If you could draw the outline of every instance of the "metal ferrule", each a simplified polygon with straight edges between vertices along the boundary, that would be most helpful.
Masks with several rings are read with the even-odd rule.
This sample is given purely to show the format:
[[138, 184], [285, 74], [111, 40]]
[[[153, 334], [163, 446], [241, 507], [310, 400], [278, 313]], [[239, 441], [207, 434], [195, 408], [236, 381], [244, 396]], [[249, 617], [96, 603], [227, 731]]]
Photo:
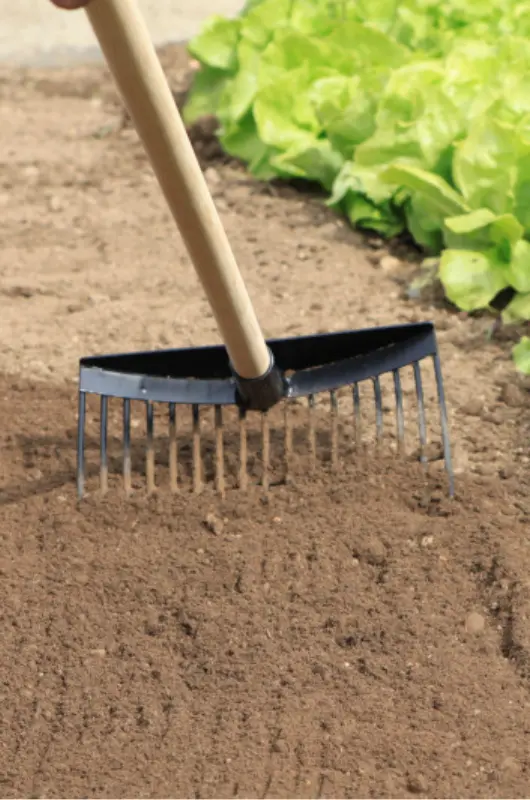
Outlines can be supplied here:
[[264, 412], [268, 410], [282, 399], [286, 394], [286, 384], [282, 373], [275, 364], [274, 358], [272, 353], [269, 348], [270, 360], [269, 368], [263, 376], [253, 379], [248, 379], [242, 378], [233, 371], [233, 376], [237, 387], [240, 404], [249, 410], [254, 410]]

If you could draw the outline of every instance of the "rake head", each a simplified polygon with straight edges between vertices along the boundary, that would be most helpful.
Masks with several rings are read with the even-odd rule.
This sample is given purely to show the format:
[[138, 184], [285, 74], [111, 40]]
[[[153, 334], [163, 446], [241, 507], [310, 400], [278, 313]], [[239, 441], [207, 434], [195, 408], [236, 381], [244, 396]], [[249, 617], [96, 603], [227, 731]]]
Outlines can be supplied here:
[[[167, 439], [170, 486], [173, 491], [179, 490], [178, 461], [177, 407], [191, 405], [191, 444], [194, 490], [199, 492], [204, 482], [201, 464], [201, 407], [214, 406], [215, 484], [221, 495], [225, 490], [225, 463], [223, 437], [223, 408], [237, 407], [239, 422], [239, 452], [238, 487], [245, 488], [248, 482], [246, 425], [249, 411], [234, 379], [225, 346], [202, 347], [86, 357], [80, 360], [77, 454], [77, 491], [80, 498], [84, 495], [86, 435], [87, 395], [100, 396], [99, 467], [101, 490], [107, 491], [109, 469], [108, 446], [109, 398], [122, 400], [122, 466], [125, 491], [131, 492], [131, 404], [139, 401], [145, 405], [146, 423], [145, 473], [148, 492], [155, 490], [154, 407], [158, 404], [167, 405]], [[312, 466], [316, 455], [315, 408], [317, 394], [329, 393], [331, 422], [330, 459], [333, 465], [338, 461], [338, 391], [348, 386], [351, 390], [353, 431], [358, 444], [361, 433], [361, 384], [372, 382], [375, 408], [376, 440], [380, 442], [383, 432], [383, 405], [381, 379], [386, 373], [392, 377], [398, 451], [402, 447], [405, 435], [403, 392], [400, 370], [412, 366], [416, 401], [420, 459], [426, 462], [427, 431], [421, 361], [432, 359], [438, 401], [442, 451], [451, 497], [454, 489], [447, 416], [439, 356], [433, 323], [421, 323], [270, 340], [267, 344], [282, 380], [284, 400], [308, 399], [308, 441]], [[269, 487], [270, 435], [267, 410], [261, 413], [261, 438], [262, 486]], [[287, 423], [284, 441], [286, 460], [292, 447], [292, 434]]]

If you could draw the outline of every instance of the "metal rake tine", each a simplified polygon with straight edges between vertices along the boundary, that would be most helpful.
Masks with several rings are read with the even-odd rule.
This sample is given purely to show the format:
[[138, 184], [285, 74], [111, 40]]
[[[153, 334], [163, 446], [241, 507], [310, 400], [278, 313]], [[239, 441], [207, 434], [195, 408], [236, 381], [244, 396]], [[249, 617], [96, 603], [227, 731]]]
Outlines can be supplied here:
[[376, 439], [378, 446], [381, 442], [383, 433], [383, 422], [382, 399], [381, 386], [379, 376], [376, 376], [373, 380], [374, 393], [376, 410]]
[[239, 488], [242, 490], [246, 490], [248, 486], [248, 473], [247, 468], [248, 452], [247, 431], [246, 420], [247, 416], [245, 408], [240, 407], [239, 412], [240, 449], [239, 480]]
[[178, 455], [177, 432], [176, 407], [176, 403], [169, 403], [169, 471], [170, 489], [173, 493], [178, 491]]
[[123, 404], [123, 473], [124, 487], [126, 494], [130, 494], [132, 490], [131, 473], [131, 401], [128, 399], [124, 399]]
[[293, 434], [289, 410], [289, 402], [285, 400], [284, 409], [284, 451], [285, 473], [285, 480], [287, 484], [290, 479], [290, 465], [293, 447]]
[[356, 449], [360, 449], [362, 445], [362, 424], [359, 387], [356, 382], [353, 387], [353, 400], [354, 422], [355, 428], [354, 432]]
[[393, 377], [396, 400], [396, 414], [397, 442], [398, 452], [401, 453], [404, 451], [405, 437], [404, 411], [403, 406], [403, 397], [400, 374], [398, 369], [393, 371]]
[[267, 493], [269, 489], [270, 481], [270, 430], [268, 413], [263, 411], [261, 415], [262, 427], [262, 484], [263, 490]]
[[308, 432], [310, 456], [310, 468], [313, 473], [316, 467], [316, 440], [315, 417], [315, 400], [314, 395], [309, 395], [308, 398]]
[[216, 490], [223, 499], [225, 495], [224, 457], [223, 421], [222, 407], [218, 405], [215, 408], [215, 437], [216, 441], [215, 446], [216, 457], [215, 462], [215, 468]]
[[155, 465], [154, 442], [154, 415], [153, 404], [147, 400], [146, 405], [146, 474], [147, 490], [149, 494], [153, 493], [155, 490]]
[[421, 463], [426, 464], [425, 449], [427, 443], [426, 428], [425, 411], [423, 387], [421, 372], [419, 362], [414, 362], [413, 366], [415, 383], [418, 412], [418, 426], [420, 442], [420, 457]]
[[196, 494], [200, 493], [202, 489], [202, 466], [201, 449], [200, 426], [200, 410], [198, 404], [192, 405], [192, 458], [193, 480], [193, 489]]
[[103, 395], [100, 399], [100, 489], [102, 494], [106, 494], [108, 490], [108, 397]]
[[338, 400], [336, 391], [333, 389], [330, 393], [330, 403], [331, 425], [331, 464], [332, 468], [336, 468], [338, 461]]
[[448, 476], [449, 484], [449, 493], [451, 497], [454, 497], [455, 490], [450, 441], [448, 419], [440, 360], [439, 355], [435, 354], [433, 358], [435, 377], [437, 388], [437, 392], [440, 409], [440, 418], [442, 439], [445, 468]]
[[80, 500], [83, 496], [84, 492], [85, 472], [85, 434], [86, 412], [86, 396], [85, 392], [79, 392], [78, 403], [78, 418], [77, 441], [77, 454], [76, 475], [77, 495]]

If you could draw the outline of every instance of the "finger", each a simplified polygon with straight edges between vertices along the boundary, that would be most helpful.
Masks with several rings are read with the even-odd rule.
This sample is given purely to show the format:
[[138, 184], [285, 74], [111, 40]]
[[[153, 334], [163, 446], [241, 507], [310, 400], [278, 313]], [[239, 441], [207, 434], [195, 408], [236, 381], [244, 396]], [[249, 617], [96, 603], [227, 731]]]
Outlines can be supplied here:
[[50, 0], [54, 5], [60, 8], [70, 10], [74, 10], [86, 6], [91, 0]]

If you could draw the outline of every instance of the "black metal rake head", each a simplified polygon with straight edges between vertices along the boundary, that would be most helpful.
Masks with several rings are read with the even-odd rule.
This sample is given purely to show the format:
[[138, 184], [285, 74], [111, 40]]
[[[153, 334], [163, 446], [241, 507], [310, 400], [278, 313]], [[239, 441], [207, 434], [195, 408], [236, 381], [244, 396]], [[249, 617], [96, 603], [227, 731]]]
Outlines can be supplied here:
[[[331, 462], [338, 462], [339, 406], [338, 391], [344, 387], [352, 387], [353, 417], [357, 437], [361, 419], [361, 385], [366, 381], [373, 382], [377, 436], [380, 440], [384, 427], [381, 380], [385, 374], [393, 375], [398, 445], [404, 438], [403, 396], [400, 369], [413, 365], [421, 449], [427, 443], [420, 361], [433, 359], [440, 414], [443, 456], [449, 477], [449, 492], [454, 493], [445, 402], [434, 328], [430, 323], [379, 328], [266, 341], [221, 221], [138, 6], [131, 0], [107, 0], [85, 4], [87, 16], [135, 125], [216, 319], [223, 346], [82, 358], [80, 366], [77, 484], [79, 496], [83, 496], [85, 483], [86, 399], [88, 394], [100, 395], [100, 477], [103, 490], [107, 488], [109, 476], [108, 442], [109, 398], [120, 398], [123, 402], [123, 473], [127, 492], [131, 489], [131, 403], [142, 400], [146, 408], [146, 474], [148, 491], [155, 489], [154, 404], [169, 405], [169, 470], [172, 489], [178, 488], [178, 452], [176, 407], [188, 403], [192, 409], [192, 482], [196, 492], [202, 488], [201, 441], [201, 406], [215, 407], [215, 478], [219, 492], [224, 492], [223, 408], [233, 406], [239, 410], [240, 435], [239, 486], [244, 487], [247, 481], [247, 412], [261, 414], [261, 482], [265, 489], [269, 486], [270, 436], [268, 411], [281, 401], [308, 397], [310, 460], [315, 458], [315, 408], [317, 394], [329, 392], [331, 416]], [[291, 448], [289, 425], [285, 428], [285, 451]]]
[[[193, 488], [199, 492], [203, 484], [200, 431], [201, 406], [213, 406], [215, 423], [215, 483], [220, 494], [225, 492], [225, 466], [223, 436], [223, 407], [237, 406], [240, 424], [239, 487], [245, 488], [248, 481], [246, 424], [248, 409], [239, 392], [225, 346], [202, 347], [86, 357], [80, 360], [77, 456], [77, 489], [79, 498], [83, 497], [85, 484], [86, 397], [91, 394], [100, 396], [99, 466], [101, 491], [108, 489], [108, 398], [120, 398], [123, 402], [123, 477], [126, 492], [131, 492], [131, 402], [145, 402], [147, 435], [145, 470], [148, 491], [155, 490], [154, 404], [168, 405], [167, 447], [171, 490], [178, 490], [176, 406], [191, 405], [193, 470]], [[308, 397], [308, 438], [312, 463], [315, 458], [315, 432], [314, 419], [315, 397], [321, 393], [329, 393], [331, 417], [331, 461], [336, 463], [338, 454], [337, 391], [351, 386], [354, 431], [357, 438], [361, 432], [361, 383], [372, 381], [377, 441], [383, 434], [383, 410], [381, 378], [390, 373], [393, 382], [398, 450], [403, 443], [405, 435], [403, 396], [400, 369], [413, 367], [421, 460], [427, 441], [427, 432], [421, 362], [432, 358], [439, 409], [442, 451], [451, 497], [454, 489], [447, 415], [441, 369], [433, 323], [412, 324], [270, 340], [267, 344], [282, 380], [283, 400]], [[253, 413], [262, 415], [261, 435], [262, 485], [267, 489], [270, 449], [267, 410]], [[285, 439], [287, 455], [291, 445], [286, 428]]]

